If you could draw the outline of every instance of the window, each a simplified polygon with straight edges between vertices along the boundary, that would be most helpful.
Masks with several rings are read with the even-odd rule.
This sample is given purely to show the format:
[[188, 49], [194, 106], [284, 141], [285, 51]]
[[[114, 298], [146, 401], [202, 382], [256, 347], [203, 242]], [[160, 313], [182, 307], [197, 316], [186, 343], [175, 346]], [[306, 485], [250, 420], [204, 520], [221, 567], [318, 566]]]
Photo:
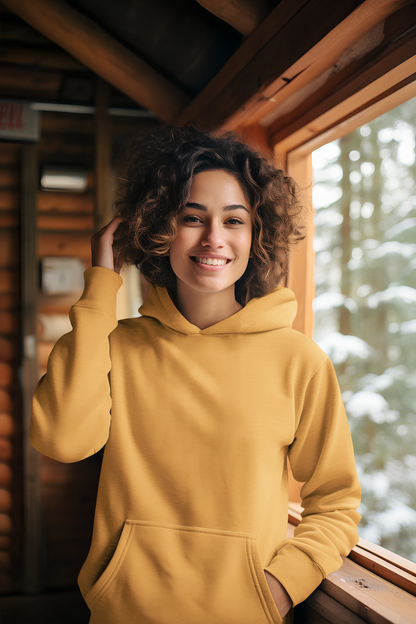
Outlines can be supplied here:
[[314, 241], [315, 260], [314, 339], [330, 357], [336, 370], [349, 420], [363, 494], [361, 512], [360, 536], [416, 562], [416, 391], [416, 171], [415, 160], [416, 102], [414, 98], [342, 137], [323, 146], [312, 153], [314, 185], [313, 194], [315, 232]]

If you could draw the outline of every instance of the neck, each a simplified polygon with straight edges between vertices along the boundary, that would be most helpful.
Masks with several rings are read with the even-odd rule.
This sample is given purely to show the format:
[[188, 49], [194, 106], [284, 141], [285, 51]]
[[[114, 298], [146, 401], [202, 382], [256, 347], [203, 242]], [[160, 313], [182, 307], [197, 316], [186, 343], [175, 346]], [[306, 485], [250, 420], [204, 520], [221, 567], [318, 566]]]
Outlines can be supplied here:
[[235, 293], [234, 284], [222, 291], [211, 293], [201, 292], [190, 288], [178, 279], [177, 282], [176, 303], [177, 307], [183, 316], [192, 324], [200, 329], [204, 329], [221, 321], [241, 310], [243, 306], [238, 303], [235, 298]]

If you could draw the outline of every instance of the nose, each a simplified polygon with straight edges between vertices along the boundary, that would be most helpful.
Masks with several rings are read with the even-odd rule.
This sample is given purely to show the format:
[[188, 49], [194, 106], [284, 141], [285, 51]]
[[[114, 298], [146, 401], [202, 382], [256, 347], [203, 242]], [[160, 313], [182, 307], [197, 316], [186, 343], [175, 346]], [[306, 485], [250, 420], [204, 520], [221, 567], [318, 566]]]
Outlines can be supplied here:
[[221, 228], [220, 224], [213, 220], [207, 223], [206, 227], [204, 229], [203, 236], [201, 240], [202, 245], [211, 247], [215, 249], [223, 247], [225, 245], [222, 228]]

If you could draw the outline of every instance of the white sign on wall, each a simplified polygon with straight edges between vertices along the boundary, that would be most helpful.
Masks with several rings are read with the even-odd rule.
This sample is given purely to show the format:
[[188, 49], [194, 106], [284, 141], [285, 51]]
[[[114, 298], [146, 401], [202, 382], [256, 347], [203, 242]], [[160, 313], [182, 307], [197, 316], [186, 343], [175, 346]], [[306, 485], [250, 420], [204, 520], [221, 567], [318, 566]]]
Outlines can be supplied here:
[[31, 103], [11, 100], [0, 100], [0, 139], [6, 139], [20, 141], [29, 141], [34, 142], [38, 141], [40, 132], [40, 120], [39, 111], [31, 109]]

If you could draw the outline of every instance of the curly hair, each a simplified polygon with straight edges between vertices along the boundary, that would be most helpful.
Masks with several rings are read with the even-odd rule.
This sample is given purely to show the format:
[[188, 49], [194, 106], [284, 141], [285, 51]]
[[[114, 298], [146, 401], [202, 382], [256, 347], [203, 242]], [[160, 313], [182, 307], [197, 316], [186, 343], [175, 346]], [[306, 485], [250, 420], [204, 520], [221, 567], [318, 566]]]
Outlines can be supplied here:
[[260, 297], [272, 291], [287, 273], [290, 245], [302, 239], [300, 221], [301, 206], [298, 187], [294, 180], [272, 164], [266, 157], [244, 143], [234, 132], [222, 134], [201, 131], [191, 124], [182, 127], [166, 125], [157, 126], [146, 136], [136, 136], [129, 147], [125, 177], [120, 178], [120, 199], [115, 204], [115, 211], [123, 220], [116, 233], [115, 252], [123, 255], [126, 262], [135, 264], [149, 281], [176, 293], [176, 277], [170, 264], [169, 251], [179, 227], [179, 213], [186, 205], [190, 192], [193, 176], [208, 170], [224, 170], [237, 178], [251, 207], [252, 221], [252, 256], [243, 275], [235, 284], [235, 298], [243, 306], [254, 297]]

